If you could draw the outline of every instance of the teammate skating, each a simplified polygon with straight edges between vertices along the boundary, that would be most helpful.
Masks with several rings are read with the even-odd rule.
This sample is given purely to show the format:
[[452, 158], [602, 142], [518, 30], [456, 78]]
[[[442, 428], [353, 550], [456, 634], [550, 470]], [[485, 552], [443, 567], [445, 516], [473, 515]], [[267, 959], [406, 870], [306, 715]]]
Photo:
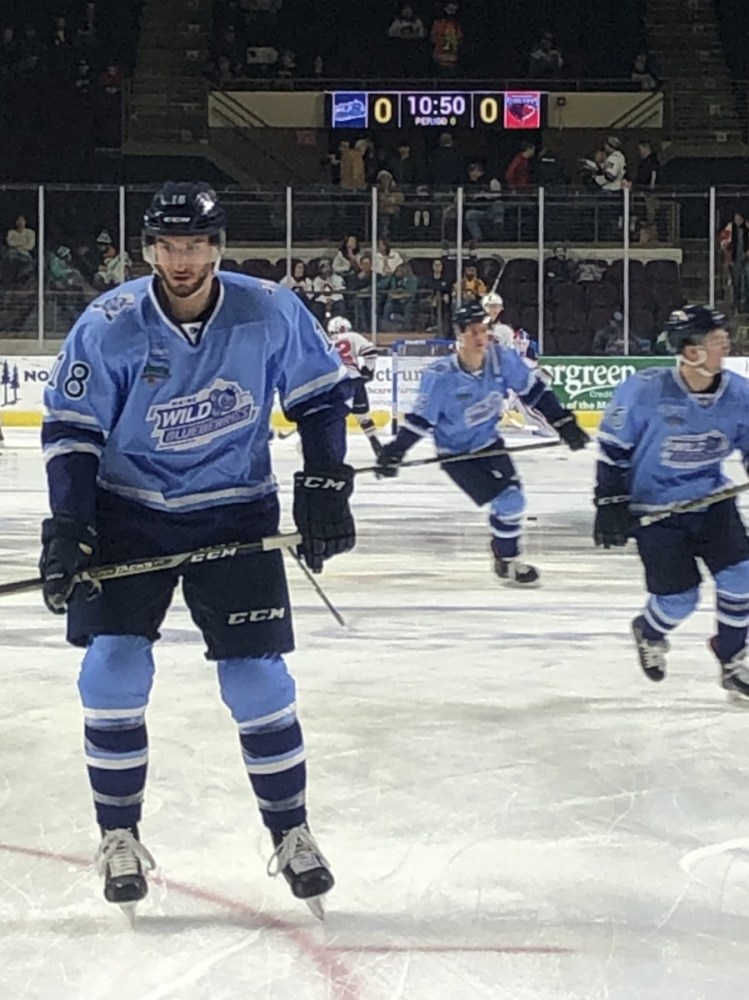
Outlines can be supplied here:
[[54, 613], [68, 613], [68, 641], [85, 649], [79, 681], [85, 719], [86, 761], [102, 838], [98, 858], [107, 900], [130, 908], [145, 896], [152, 857], [138, 839], [149, 755], [145, 719], [154, 672], [153, 647], [178, 582], [217, 669], [221, 695], [237, 723], [242, 755], [279, 866], [295, 895], [306, 900], [318, 915], [334, 877], [307, 828], [305, 750], [295, 702], [295, 685], [282, 656], [295, 646], [284, 567], [280, 550], [74, 587], [72, 578], [89, 567], [220, 544], [255, 541], [278, 532], [279, 508], [269, 449], [269, 418], [276, 389], [287, 416], [299, 426], [305, 465], [294, 481], [294, 518], [302, 538], [301, 554], [312, 572], [321, 572], [325, 559], [354, 547], [355, 533], [349, 505], [354, 473], [344, 462], [346, 405], [352, 388], [337, 353], [297, 297], [277, 284], [217, 270], [225, 238], [225, 212], [208, 184], [167, 183], [144, 216], [143, 249], [155, 275], [126, 283], [90, 304], [69, 335], [45, 391], [46, 416], [42, 431], [52, 516], [43, 523], [41, 568], [45, 603]]
[[749, 541], [734, 498], [698, 510], [673, 515], [643, 527], [637, 518], [666, 510], [675, 503], [702, 499], [723, 489], [729, 482], [722, 465], [735, 449], [741, 453], [745, 466], [749, 466], [749, 382], [722, 367], [731, 345], [725, 317], [711, 306], [691, 305], [672, 313], [666, 325], [667, 340], [679, 361], [674, 368], [651, 368], [634, 374], [617, 389], [604, 416], [598, 437], [600, 449], [595, 492], [596, 516], [593, 536], [597, 546], [622, 546], [634, 535], [645, 571], [648, 601], [631, 626], [641, 668], [652, 681], [662, 681], [667, 673], [668, 636], [698, 605], [701, 561], [716, 582], [717, 630], [709, 645], [720, 665], [720, 683], [733, 699], [749, 702], [749, 666], [745, 663], [749, 610]]
[[539, 571], [520, 560], [522, 527], [526, 503], [524, 491], [511, 457], [507, 454], [482, 457], [480, 452], [502, 450], [504, 443], [496, 428], [503, 400], [508, 390], [517, 392], [522, 401], [542, 412], [572, 451], [583, 448], [590, 440], [577, 423], [574, 414], [563, 408], [538, 371], [528, 369], [515, 350], [491, 343], [483, 306], [476, 302], [467, 305], [458, 311], [455, 318], [458, 347], [456, 354], [433, 363], [423, 373], [414, 409], [405, 418], [396, 438], [384, 446], [378, 461], [381, 476], [394, 476], [407, 451], [424, 436], [433, 434], [438, 454], [444, 457], [471, 452], [478, 456], [469, 461], [442, 464], [444, 471], [480, 507], [488, 505], [495, 573], [504, 583], [527, 587], [539, 585]]

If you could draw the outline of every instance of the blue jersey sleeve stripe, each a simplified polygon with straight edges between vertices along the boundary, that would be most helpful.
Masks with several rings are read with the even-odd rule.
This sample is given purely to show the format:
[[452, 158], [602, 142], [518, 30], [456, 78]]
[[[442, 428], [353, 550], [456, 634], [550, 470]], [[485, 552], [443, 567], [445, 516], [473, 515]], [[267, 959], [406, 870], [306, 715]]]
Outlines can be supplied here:
[[597, 437], [600, 444], [609, 443], [615, 446], [630, 451], [634, 449], [634, 442], [627, 442], [608, 432], [601, 430], [599, 430]]
[[319, 394], [323, 391], [329, 389], [342, 380], [348, 378], [346, 370], [341, 366], [307, 383], [292, 390], [284, 400], [283, 405], [286, 410], [312, 396]]
[[43, 423], [52, 422], [62, 422], [76, 426], [90, 427], [94, 427], [101, 430], [100, 422], [92, 415], [80, 413], [76, 411], [68, 410], [51, 409], [47, 408], [44, 414]]
[[43, 449], [43, 455], [45, 463], [48, 463], [59, 456], [78, 453], [90, 454], [100, 458], [103, 449], [101, 445], [91, 442], [68, 440], [66, 441], [60, 441], [47, 445]]

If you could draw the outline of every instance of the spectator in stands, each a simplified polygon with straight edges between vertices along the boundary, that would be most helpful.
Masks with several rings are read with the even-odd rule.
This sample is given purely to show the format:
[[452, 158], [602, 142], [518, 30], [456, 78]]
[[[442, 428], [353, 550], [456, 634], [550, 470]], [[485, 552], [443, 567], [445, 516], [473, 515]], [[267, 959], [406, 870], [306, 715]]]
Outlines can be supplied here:
[[616, 310], [605, 326], [595, 332], [592, 347], [592, 353], [596, 355], [619, 355], [624, 353], [623, 316], [621, 312]]
[[297, 74], [296, 54], [290, 48], [282, 48], [279, 54], [275, 74], [278, 79], [293, 79]]
[[444, 77], [453, 77], [457, 75], [463, 37], [463, 29], [457, 18], [458, 7], [456, 3], [446, 3], [443, 15], [435, 19], [431, 27], [430, 38], [433, 47], [432, 54], [433, 65], [437, 75]]
[[401, 13], [393, 19], [388, 30], [388, 35], [390, 39], [410, 41], [418, 41], [426, 38], [426, 31], [422, 19], [414, 13], [413, 7], [409, 4], [402, 6]]
[[318, 53], [314, 57], [312, 64], [312, 70], [311, 75], [313, 79], [321, 80], [326, 78], [325, 63], [322, 55]]
[[516, 193], [525, 193], [531, 185], [531, 162], [536, 154], [535, 144], [529, 141], [524, 141], [520, 150], [511, 161], [505, 173], [505, 182], [510, 191]]
[[313, 311], [323, 326], [327, 328], [327, 321], [333, 316], [345, 316], [345, 305], [344, 298], [345, 284], [343, 278], [333, 272], [330, 260], [324, 258], [319, 261], [318, 275], [313, 282]]
[[413, 331], [414, 325], [418, 287], [417, 280], [413, 274], [410, 265], [402, 261], [388, 278], [383, 278], [379, 286], [386, 294], [383, 312], [383, 319], [389, 330], [402, 330]]
[[649, 56], [646, 52], [641, 52], [636, 55], [632, 66], [631, 77], [632, 82], [637, 84], [641, 90], [648, 91], [653, 91], [659, 88], [659, 81]]
[[441, 258], [437, 257], [432, 259], [432, 274], [425, 279], [422, 286], [427, 298], [434, 321], [441, 335], [448, 335], [451, 328], [451, 313], [452, 291], [450, 283], [445, 274], [445, 267], [444, 262]]
[[101, 261], [92, 282], [95, 289], [103, 291], [131, 278], [132, 261], [126, 251], [123, 257], [114, 245], [109, 232], [103, 229], [96, 239], [97, 249], [101, 256]]
[[749, 296], [747, 260], [747, 252], [749, 248], [749, 225], [743, 210], [736, 210], [732, 220], [724, 227], [719, 236], [719, 244], [724, 260], [730, 270], [734, 309], [740, 312], [747, 308]]
[[502, 186], [496, 177], [489, 178], [483, 163], [474, 160], [468, 167], [465, 193], [467, 204], [473, 206], [467, 208], [465, 215], [465, 224], [472, 241], [478, 243], [487, 236], [496, 237], [502, 235], [504, 226], [505, 208], [502, 198]]
[[228, 56], [220, 56], [210, 76], [212, 82], [218, 89], [230, 89], [236, 81], [237, 77], [230, 64]]
[[11, 26], [5, 26], [0, 37], [0, 76], [10, 76], [14, 74], [18, 67], [20, 56], [19, 50], [14, 35], [14, 28]]
[[74, 82], [75, 89], [80, 95], [85, 95], [90, 93], [92, 85], [91, 67], [87, 59], [84, 57], [77, 62], [76, 69], [76, 76]]
[[51, 44], [53, 48], [68, 48], [71, 44], [68, 32], [67, 21], [64, 16], [56, 16], [54, 19], [51, 40]]
[[359, 257], [359, 268], [354, 278], [352, 285], [354, 293], [354, 325], [357, 330], [366, 332], [371, 330], [372, 276], [372, 254], [365, 250]]
[[88, 2], [85, 6], [83, 16], [76, 33], [76, 46], [91, 50], [98, 48], [99, 40], [97, 26], [97, 17], [96, 4], [93, 2]]
[[215, 44], [213, 53], [216, 61], [222, 56], [227, 57], [233, 72], [241, 74], [246, 58], [245, 48], [237, 35], [236, 28], [232, 23], [225, 27], [221, 37]]
[[19, 71], [25, 74], [32, 74], [36, 69], [42, 54], [42, 43], [38, 36], [36, 26], [32, 23], [26, 23], [24, 27], [23, 35], [19, 42], [19, 61], [18, 65]]
[[403, 138], [399, 144], [396, 156], [391, 157], [387, 167], [399, 187], [415, 185], [418, 181], [417, 165], [411, 154], [411, 147], [409, 142]]
[[566, 186], [570, 184], [570, 178], [560, 159], [559, 153], [545, 144], [539, 151], [536, 158], [536, 179], [538, 184], [543, 187]]
[[529, 75], [531, 79], [553, 79], [561, 77], [564, 63], [562, 53], [555, 43], [553, 34], [547, 30], [541, 37], [538, 43], [534, 46], [529, 55]]
[[332, 262], [332, 268], [334, 272], [342, 277], [347, 284], [359, 270], [360, 259], [361, 253], [359, 241], [356, 235], [347, 235], [341, 244]]
[[71, 265], [71, 251], [69, 247], [61, 245], [54, 252], [49, 254], [47, 265], [47, 279], [49, 287], [53, 290], [82, 290], [85, 286], [85, 282], [81, 273]]
[[554, 250], [553, 255], [544, 262], [544, 280], [549, 285], [556, 285], [577, 282], [579, 275], [579, 267], [575, 261], [569, 257], [566, 248], [558, 245]]
[[378, 228], [384, 239], [389, 239], [394, 235], [396, 224], [404, 199], [404, 195], [398, 188], [392, 174], [388, 170], [382, 169], [377, 176], [377, 188]]
[[291, 273], [287, 273], [279, 282], [283, 287], [289, 288], [292, 291], [309, 307], [312, 298], [313, 290], [313, 284], [311, 280], [307, 275], [305, 262], [301, 260], [297, 260], [292, 263]]
[[633, 186], [637, 191], [653, 190], [657, 184], [660, 165], [658, 157], [649, 139], [641, 139], [638, 144], [639, 161], [637, 167]]
[[122, 70], [115, 62], [109, 62], [99, 76], [98, 81], [98, 86], [106, 95], [112, 97], [121, 94], [123, 75]]
[[635, 220], [639, 226], [640, 242], [655, 242], [658, 237], [656, 218], [658, 202], [653, 193], [657, 183], [660, 166], [657, 155], [654, 151], [650, 140], [642, 138], [638, 144], [639, 159], [634, 180], [632, 184], [636, 198], [634, 206]]
[[33, 254], [36, 244], [36, 235], [35, 231], [27, 227], [27, 221], [25, 216], [19, 215], [15, 220], [13, 228], [9, 229], [6, 235], [6, 242], [8, 249], [8, 259], [11, 265], [13, 283], [24, 283], [32, 274], [35, 266]]
[[482, 279], [479, 277], [477, 264], [475, 260], [469, 258], [464, 265], [463, 274], [459, 289], [456, 281], [453, 291], [453, 297], [457, 299], [460, 290], [460, 301], [463, 303], [475, 301], [480, 301], [483, 296], [487, 294], [488, 289]]
[[404, 261], [400, 253], [396, 250], [392, 248], [390, 241], [386, 238], [379, 238], [377, 252], [375, 258], [375, 266], [378, 276], [388, 277], [394, 273], [397, 267], [401, 265]]
[[432, 155], [431, 166], [432, 179], [434, 186], [440, 189], [454, 189], [462, 183], [464, 166], [463, 156], [455, 146], [452, 134], [444, 131], [439, 138], [439, 145]]
[[585, 159], [581, 161], [583, 168], [590, 174], [595, 185], [603, 192], [620, 192], [626, 177], [627, 166], [625, 157], [621, 150], [621, 143], [617, 136], [608, 136], [604, 142], [603, 149], [604, 156], [592, 159]]
[[367, 140], [361, 139], [355, 142], [353, 148], [349, 141], [342, 141], [339, 145], [338, 159], [340, 166], [340, 189], [352, 191], [366, 189], [366, 179], [364, 157], [368, 149]]

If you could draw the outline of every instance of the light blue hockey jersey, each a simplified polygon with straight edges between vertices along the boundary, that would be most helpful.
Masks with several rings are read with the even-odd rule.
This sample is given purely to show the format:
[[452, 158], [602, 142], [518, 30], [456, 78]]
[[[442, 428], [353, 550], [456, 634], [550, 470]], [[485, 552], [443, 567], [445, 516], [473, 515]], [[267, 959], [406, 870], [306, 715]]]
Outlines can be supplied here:
[[43, 441], [52, 509], [70, 506], [69, 496], [75, 491], [76, 457], [98, 459], [98, 487], [119, 496], [163, 511], [182, 512], [220, 504], [252, 501], [276, 490], [269, 449], [269, 422], [276, 389], [286, 412], [331, 389], [347, 377], [337, 352], [329, 343], [318, 323], [293, 293], [271, 282], [222, 271], [218, 301], [203, 328], [176, 325], [161, 308], [151, 277], [130, 281], [94, 301], [81, 316], [65, 341], [46, 388]]
[[598, 489], [606, 495], [631, 495], [631, 509], [638, 514], [659, 509], [679, 501], [694, 500], [721, 489], [730, 481], [723, 471], [723, 461], [737, 448], [746, 462], [749, 454], [749, 381], [727, 370], [723, 371], [717, 392], [701, 394], [692, 393], [684, 383], [677, 368], [652, 368], [635, 373], [617, 388], [603, 418], [599, 432]]
[[404, 427], [421, 436], [432, 433], [439, 454], [454, 454], [480, 450], [498, 439], [496, 427], [505, 397], [509, 389], [522, 396], [531, 394], [533, 402], [548, 389], [538, 372], [529, 368], [514, 349], [489, 344], [485, 363], [478, 373], [468, 373], [460, 366], [457, 355], [438, 360], [424, 370], [413, 409], [404, 418]]

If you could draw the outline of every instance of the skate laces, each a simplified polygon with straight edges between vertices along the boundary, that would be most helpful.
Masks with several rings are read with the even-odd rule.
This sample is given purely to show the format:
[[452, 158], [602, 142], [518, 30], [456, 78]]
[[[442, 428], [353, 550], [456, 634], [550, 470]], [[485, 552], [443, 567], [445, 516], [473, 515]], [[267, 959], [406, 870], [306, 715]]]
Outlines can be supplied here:
[[302, 825], [290, 829], [283, 834], [283, 838], [276, 848], [267, 865], [267, 874], [272, 877], [277, 877], [288, 865], [297, 874], [317, 868], [328, 867], [328, 863], [322, 854], [314, 838], [306, 826]]
[[154, 858], [146, 848], [140, 843], [130, 830], [126, 829], [107, 830], [104, 835], [97, 851], [96, 860], [99, 873], [105, 875], [107, 867], [112, 877], [116, 878], [133, 874], [140, 874], [143, 867], [147, 870], [153, 870], [156, 866]]
[[749, 669], [746, 663], [746, 650], [742, 648], [729, 662], [722, 665], [723, 673], [725, 677], [736, 677], [745, 683], [749, 683]]
[[651, 640], [641, 637], [640, 640], [640, 649], [645, 667], [650, 668], [661, 667], [664, 661], [665, 655], [669, 650], [669, 644], [666, 639], [656, 640]]

